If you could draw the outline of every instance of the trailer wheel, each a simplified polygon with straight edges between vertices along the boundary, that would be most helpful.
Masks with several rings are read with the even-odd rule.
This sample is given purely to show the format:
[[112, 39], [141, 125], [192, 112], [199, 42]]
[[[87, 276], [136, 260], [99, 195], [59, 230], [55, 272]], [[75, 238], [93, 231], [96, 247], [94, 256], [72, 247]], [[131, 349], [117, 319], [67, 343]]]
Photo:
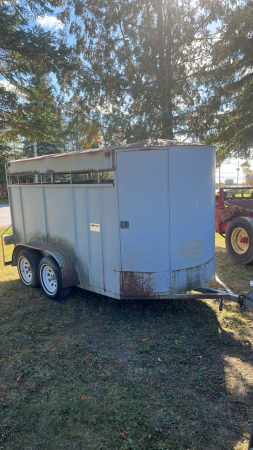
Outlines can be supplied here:
[[249, 264], [253, 262], [253, 218], [249, 217], [237, 217], [230, 222], [226, 230], [225, 237], [225, 242], [227, 250], [235, 261], [245, 264]]
[[62, 288], [62, 278], [61, 271], [56, 261], [52, 257], [48, 256], [41, 259], [39, 266], [39, 277], [41, 286], [46, 295], [50, 298], [56, 300], [62, 300], [68, 296], [70, 292], [71, 287]]
[[22, 282], [27, 286], [35, 288], [40, 285], [38, 273], [38, 269], [39, 265], [41, 259], [39, 254], [36, 250], [30, 249], [24, 249], [19, 252], [18, 257], [17, 266], [19, 275]]

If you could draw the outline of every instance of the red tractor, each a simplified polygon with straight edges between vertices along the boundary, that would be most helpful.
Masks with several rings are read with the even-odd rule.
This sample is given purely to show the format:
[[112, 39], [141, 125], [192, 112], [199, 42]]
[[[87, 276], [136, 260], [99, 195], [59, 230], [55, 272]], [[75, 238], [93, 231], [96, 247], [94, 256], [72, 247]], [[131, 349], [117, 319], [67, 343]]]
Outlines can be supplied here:
[[216, 196], [216, 206], [215, 231], [225, 237], [225, 242], [227, 250], [234, 259], [235, 260], [243, 264], [249, 264], [253, 262], [253, 187], [230, 187], [228, 188], [221, 188], [219, 192]]

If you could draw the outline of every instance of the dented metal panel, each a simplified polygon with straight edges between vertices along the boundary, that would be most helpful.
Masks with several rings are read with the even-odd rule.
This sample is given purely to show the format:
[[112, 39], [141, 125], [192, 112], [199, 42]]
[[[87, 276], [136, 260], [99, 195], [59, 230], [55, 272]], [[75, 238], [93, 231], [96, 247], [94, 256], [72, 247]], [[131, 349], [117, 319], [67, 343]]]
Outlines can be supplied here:
[[203, 264], [184, 269], [172, 271], [171, 276], [171, 283], [170, 290], [171, 294], [182, 293], [196, 289], [209, 283], [214, 279], [215, 269], [215, 259], [214, 256], [211, 260]]

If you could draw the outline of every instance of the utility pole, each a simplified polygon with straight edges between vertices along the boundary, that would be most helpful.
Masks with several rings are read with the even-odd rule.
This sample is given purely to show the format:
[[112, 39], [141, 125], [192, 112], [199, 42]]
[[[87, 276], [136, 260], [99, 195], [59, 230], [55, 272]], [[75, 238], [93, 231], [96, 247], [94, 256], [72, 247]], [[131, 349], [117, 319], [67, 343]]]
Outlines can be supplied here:
[[[34, 149], [34, 157], [37, 157], [38, 156], [37, 147], [37, 141], [34, 141], [33, 145]], [[38, 183], [38, 175], [35, 175], [35, 183]]]
[[237, 186], [238, 188], [239, 180], [239, 152], [238, 155], [238, 160], [237, 175]]

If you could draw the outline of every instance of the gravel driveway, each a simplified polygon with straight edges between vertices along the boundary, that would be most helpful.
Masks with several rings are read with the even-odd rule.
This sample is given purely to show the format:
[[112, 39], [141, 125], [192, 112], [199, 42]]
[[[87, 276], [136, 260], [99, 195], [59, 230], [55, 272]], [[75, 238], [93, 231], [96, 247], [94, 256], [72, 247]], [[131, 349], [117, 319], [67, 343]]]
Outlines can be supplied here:
[[7, 226], [11, 225], [10, 209], [9, 205], [5, 204], [0, 204], [0, 227], [5, 227], [3, 226], [9, 227]]

